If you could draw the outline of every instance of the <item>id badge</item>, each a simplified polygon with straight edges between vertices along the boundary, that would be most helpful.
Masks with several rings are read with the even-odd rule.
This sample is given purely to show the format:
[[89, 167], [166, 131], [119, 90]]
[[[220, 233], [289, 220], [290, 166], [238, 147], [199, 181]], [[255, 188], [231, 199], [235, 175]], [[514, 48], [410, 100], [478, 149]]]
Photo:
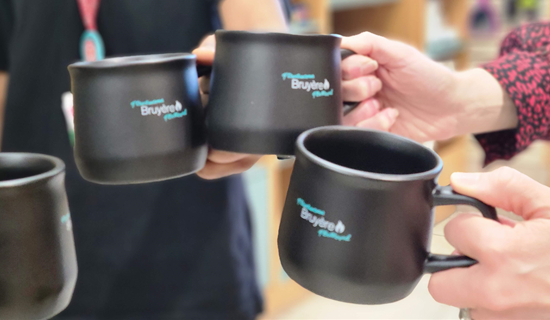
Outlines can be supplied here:
[[73, 148], [74, 146], [75, 137], [74, 132], [74, 109], [73, 96], [71, 92], [67, 92], [62, 95], [61, 101], [62, 99], [62, 110], [66, 121], [66, 125], [70, 143]]

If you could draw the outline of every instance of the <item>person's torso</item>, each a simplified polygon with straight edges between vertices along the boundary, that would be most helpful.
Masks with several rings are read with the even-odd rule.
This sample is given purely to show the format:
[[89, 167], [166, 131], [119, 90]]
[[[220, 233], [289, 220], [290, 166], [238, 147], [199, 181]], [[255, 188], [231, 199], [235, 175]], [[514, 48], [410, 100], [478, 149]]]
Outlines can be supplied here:
[[[3, 151], [20, 151], [50, 154], [62, 158], [67, 164], [66, 184], [72, 213], [79, 266], [79, 277], [72, 303], [58, 319], [180, 319], [221, 318], [225, 319], [253, 317], [259, 310], [259, 298], [254, 278], [249, 220], [242, 182], [239, 177], [207, 182], [194, 176], [163, 182], [143, 185], [110, 187], [91, 184], [79, 177], [73, 158], [61, 105], [61, 96], [71, 88], [66, 66], [79, 60], [80, 38], [84, 30], [76, 0], [12, 0], [14, 22], [10, 45], [10, 80], [2, 147]], [[215, 30], [215, 7], [214, 0], [105, 0], [101, 2], [97, 27], [104, 39], [107, 56], [113, 56], [191, 51], [205, 35]]]

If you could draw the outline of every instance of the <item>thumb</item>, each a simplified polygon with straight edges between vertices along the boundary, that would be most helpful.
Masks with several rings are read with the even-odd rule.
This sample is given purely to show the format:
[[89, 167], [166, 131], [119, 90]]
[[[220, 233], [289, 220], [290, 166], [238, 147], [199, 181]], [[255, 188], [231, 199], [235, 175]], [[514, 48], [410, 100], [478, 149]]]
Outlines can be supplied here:
[[206, 37], [202, 40], [200, 44], [192, 53], [197, 56], [197, 63], [202, 64], [211, 65], [213, 62], [215, 54], [215, 39], [214, 34]]
[[214, 48], [204, 47], [200, 47], [196, 49], [191, 52], [196, 55], [197, 59], [197, 63], [205, 65], [212, 65], [214, 59], [215, 53], [215, 52]]
[[451, 183], [454, 189], [458, 192], [468, 196], [474, 197], [488, 204], [514, 213], [521, 216], [526, 220], [537, 218], [543, 218], [550, 219], [548, 199], [550, 198], [550, 189], [513, 169], [507, 167], [503, 167], [488, 173], [454, 173], [451, 177]]
[[391, 66], [403, 63], [403, 60], [411, 56], [416, 50], [412, 47], [403, 43], [385, 38], [368, 32], [365, 32], [358, 35], [350, 37], [343, 37], [341, 47], [347, 49], [354, 51], [358, 54], [368, 56], [377, 61], [381, 65]]

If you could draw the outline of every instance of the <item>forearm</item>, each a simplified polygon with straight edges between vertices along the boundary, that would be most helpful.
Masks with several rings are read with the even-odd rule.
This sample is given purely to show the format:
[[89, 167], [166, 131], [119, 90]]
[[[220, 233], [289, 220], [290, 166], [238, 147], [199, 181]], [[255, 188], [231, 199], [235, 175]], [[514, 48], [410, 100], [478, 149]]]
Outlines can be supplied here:
[[0, 149], [1, 151], [2, 133], [3, 132], [4, 114], [5, 104], [7, 96], [7, 86], [9, 78], [8, 74], [5, 72], [0, 72]]
[[279, 0], [223, 0], [220, 5], [220, 14], [224, 28], [228, 30], [272, 31], [283, 32], [288, 32], [286, 21]]
[[474, 134], [500, 131], [517, 127], [518, 122], [516, 106], [512, 102], [509, 96], [499, 83], [490, 73], [483, 69], [478, 68], [456, 74], [456, 90], [453, 95], [453, 101], [458, 104], [463, 113], [461, 114], [459, 134]]

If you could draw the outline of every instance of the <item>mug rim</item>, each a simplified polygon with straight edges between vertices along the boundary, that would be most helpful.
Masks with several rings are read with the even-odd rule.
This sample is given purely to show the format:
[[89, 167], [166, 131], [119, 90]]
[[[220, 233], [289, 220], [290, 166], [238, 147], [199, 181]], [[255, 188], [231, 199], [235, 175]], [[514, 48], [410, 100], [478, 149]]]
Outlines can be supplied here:
[[17, 162], [22, 162], [26, 160], [33, 159], [37, 159], [49, 161], [50, 163], [55, 164], [53, 168], [45, 172], [39, 174], [21, 178], [0, 181], [0, 189], [10, 188], [22, 186], [30, 184], [36, 182], [48, 179], [55, 176], [59, 174], [65, 170], [65, 166], [64, 162], [60, 159], [56, 157], [51, 156], [42, 154], [30, 153], [8, 152], [2, 152], [0, 155], [0, 159], [7, 158], [12, 161]]
[[[394, 182], [423, 180], [436, 178], [443, 168], [443, 161], [435, 151], [413, 140], [394, 134], [382, 131], [370, 129], [341, 126], [326, 126], [310, 129], [302, 133], [298, 138], [296, 142], [297, 151], [303, 154], [305, 157], [323, 168], [348, 176], [364, 178], [375, 180], [390, 181]], [[383, 135], [395, 140], [399, 140], [406, 143], [413, 144], [428, 151], [436, 160], [436, 165], [428, 171], [406, 174], [392, 174], [378, 173], [354, 169], [337, 164], [324, 159], [316, 155], [307, 149], [304, 144], [306, 139], [313, 134], [320, 132], [339, 132], [337, 131], [371, 132], [379, 135]]]
[[249, 36], [257, 36], [280, 37], [285, 37], [289, 38], [291, 37], [304, 39], [302, 38], [330, 38], [334, 39], [335, 38], [342, 39], [344, 36], [337, 34], [300, 34], [279, 32], [265, 31], [258, 30], [256, 31], [232, 30], [223, 30], [222, 29], [215, 31], [216, 37], [218, 34], [223, 35], [229, 34]]
[[69, 69], [74, 68], [104, 69], [123, 67], [131, 66], [144, 65], [158, 64], [176, 61], [187, 60], [196, 60], [196, 55], [189, 53], [165, 53], [163, 54], [135, 55], [108, 58], [96, 61], [82, 61], [69, 65]]

